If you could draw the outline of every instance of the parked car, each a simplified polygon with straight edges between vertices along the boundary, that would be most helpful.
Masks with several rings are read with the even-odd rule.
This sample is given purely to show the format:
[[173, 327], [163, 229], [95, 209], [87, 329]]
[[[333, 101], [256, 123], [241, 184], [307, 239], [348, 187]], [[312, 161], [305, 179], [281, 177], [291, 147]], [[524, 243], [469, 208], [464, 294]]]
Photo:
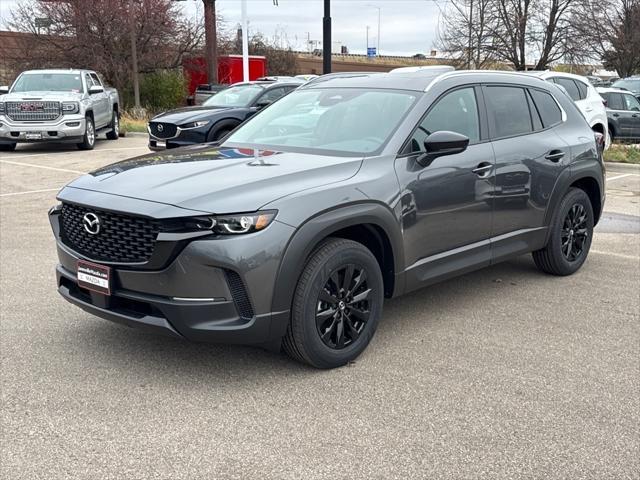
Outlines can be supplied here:
[[[593, 130], [602, 134], [605, 140], [608, 139], [607, 127], [608, 123], [606, 110], [602, 98], [586, 77], [567, 73], [548, 71], [542, 72], [527, 72], [561, 86], [574, 101]], [[609, 147], [609, 143], [605, 142], [605, 149]]]
[[58, 194], [59, 204], [49, 212], [58, 252], [57, 283], [61, 296], [98, 317], [191, 340], [246, 343], [284, 350], [294, 358], [320, 368], [337, 367], [355, 359], [368, 345], [382, 316], [383, 299], [398, 296], [442, 280], [530, 252], [539, 270], [556, 275], [571, 275], [585, 263], [604, 201], [604, 175], [593, 132], [571, 99], [552, 83], [516, 73], [422, 71], [390, 74], [334, 75], [321, 82], [311, 82], [286, 96], [236, 129], [219, 145], [207, 145], [135, 158], [103, 167], [73, 181]]
[[194, 98], [195, 105], [201, 105], [213, 95], [229, 87], [229, 85], [217, 84], [202, 84], [197, 87], [195, 91]]
[[634, 96], [640, 100], [640, 76], [634, 76], [623, 79], [619, 79], [612, 83], [611, 87], [613, 88], [624, 89], [630, 91]]
[[300, 82], [278, 82], [270, 81], [264, 82], [256, 81], [236, 84], [219, 92], [212, 96], [200, 107], [189, 107], [181, 108], [162, 113], [152, 118], [148, 125], [149, 139], [149, 149], [154, 150], [160, 150], [201, 143], [216, 141], [222, 138], [244, 121], [258, 111], [300, 86]]
[[96, 72], [89, 70], [75, 70], [38, 70], [26, 71], [19, 75], [11, 87], [6, 86], [0, 87], [0, 150], [14, 150], [17, 143], [54, 142], [75, 143], [81, 149], [89, 150], [94, 148], [97, 134], [105, 132], [108, 139], [117, 140], [119, 135], [119, 109], [120, 105], [118, 93], [115, 89], [105, 87]]
[[599, 88], [597, 92], [605, 99], [607, 107], [608, 125], [608, 130], [610, 137], [610, 141], [617, 139], [640, 140], [640, 101], [630, 91], [612, 88]]

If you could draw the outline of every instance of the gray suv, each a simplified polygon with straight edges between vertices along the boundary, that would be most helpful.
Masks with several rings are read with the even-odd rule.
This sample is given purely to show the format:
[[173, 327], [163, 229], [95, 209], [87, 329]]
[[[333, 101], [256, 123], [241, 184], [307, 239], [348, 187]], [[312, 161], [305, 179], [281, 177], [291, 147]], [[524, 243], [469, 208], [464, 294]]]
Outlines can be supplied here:
[[573, 274], [584, 264], [604, 201], [604, 170], [592, 130], [569, 97], [555, 85], [523, 73], [424, 71], [333, 75], [316, 79], [265, 109], [216, 144], [208, 144], [139, 157], [101, 168], [70, 183], [57, 195], [61, 203], [49, 211], [60, 263], [57, 267], [58, 290], [66, 300], [99, 317], [191, 340], [251, 344], [285, 351], [294, 358], [320, 368], [338, 367], [356, 358], [370, 342], [382, 314], [383, 301], [451, 277], [531, 252], [540, 270], [555, 275]]

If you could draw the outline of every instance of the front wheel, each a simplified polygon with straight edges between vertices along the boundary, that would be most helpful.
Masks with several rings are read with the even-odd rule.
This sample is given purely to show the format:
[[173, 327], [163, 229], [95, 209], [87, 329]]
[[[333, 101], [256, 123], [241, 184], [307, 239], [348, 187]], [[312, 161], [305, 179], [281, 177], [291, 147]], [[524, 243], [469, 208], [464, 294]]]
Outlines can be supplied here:
[[332, 238], [323, 243], [312, 255], [305, 266], [295, 291], [290, 323], [283, 341], [283, 348], [292, 358], [318, 368], [334, 368], [344, 365], [358, 357], [367, 346], [375, 332], [382, 313], [383, 295], [383, 280], [378, 262], [371, 252], [361, 244], [350, 240]]
[[80, 150], [92, 150], [95, 145], [95, 128], [93, 120], [91, 117], [87, 116], [85, 119], [86, 125], [85, 133], [83, 137], [83, 142], [76, 144]]
[[0, 144], [0, 151], [14, 151], [16, 148], [17, 143], [2, 143], [4, 144]]
[[593, 209], [589, 198], [583, 190], [572, 187], [563, 198], [555, 214], [550, 226], [549, 239], [546, 246], [540, 250], [533, 252], [533, 259], [539, 269], [547, 273], [562, 276], [573, 274], [582, 266], [586, 259], [589, 251], [593, 235], [594, 221]]

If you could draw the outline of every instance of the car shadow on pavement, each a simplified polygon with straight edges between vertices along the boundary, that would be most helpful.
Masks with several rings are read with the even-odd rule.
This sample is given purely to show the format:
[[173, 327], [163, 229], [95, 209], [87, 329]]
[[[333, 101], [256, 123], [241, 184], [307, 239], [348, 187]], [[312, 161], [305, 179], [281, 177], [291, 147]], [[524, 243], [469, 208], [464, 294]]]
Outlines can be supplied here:
[[[235, 345], [194, 343], [148, 333], [95, 318], [83, 312], [77, 312], [81, 319], [80, 325], [73, 333], [74, 352], [83, 356], [83, 363], [90, 365], [99, 365], [103, 368], [127, 371], [129, 375], [138, 375], [142, 378], [175, 377], [188, 377], [190, 381], [210, 383], [220, 381], [224, 382], [237, 377], [256, 381], [266, 375], [288, 375], [301, 376], [318, 375], [318, 370], [295, 362], [282, 353], [270, 352], [259, 348]], [[413, 292], [397, 299], [386, 301], [384, 314], [372, 344], [355, 363], [366, 362], [378, 355], [389, 355], [384, 349], [402, 348], [392, 340], [400, 335], [414, 336], [442, 321], [442, 316], [431, 315], [432, 312], [442, 312], [460, 305], [482, 305], [491, 286], [498, 288], [503, 283], [511, 287], [524, 280], [529, 281], [536, 276], [546, 277], [538, 271], [528, 255]]]

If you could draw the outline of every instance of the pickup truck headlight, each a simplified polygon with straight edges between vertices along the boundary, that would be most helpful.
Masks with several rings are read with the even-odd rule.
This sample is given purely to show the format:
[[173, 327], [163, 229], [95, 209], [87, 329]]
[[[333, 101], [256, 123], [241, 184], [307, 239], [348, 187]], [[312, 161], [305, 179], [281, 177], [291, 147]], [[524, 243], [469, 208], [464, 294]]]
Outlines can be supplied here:
[[63, 102], [62, 105], [62, 109], [63, 113], [68, 114], [74, 114], [79, 112], [79, 103], [77, 102]]
[[270, 225], [276, 216], [277, 211], [261, 211], [259, 212], [214, 216], [193, 217], [186, 220], [186, 227], [190, 229], [199, 230], [211, 230], [213, 233], [221, 235], [234, 235], [251, 233], [263, 230]]
[[5, 112], [5, 107], [4, 102], [0, 102], [0, 114], [4, 114]]
[[206, 125], [210, 123], [210, 121], [206, 120], [202, 121], [199, 121], [191, 122], [178, 126], [182, 130], [186, 130], [201, 127]]

